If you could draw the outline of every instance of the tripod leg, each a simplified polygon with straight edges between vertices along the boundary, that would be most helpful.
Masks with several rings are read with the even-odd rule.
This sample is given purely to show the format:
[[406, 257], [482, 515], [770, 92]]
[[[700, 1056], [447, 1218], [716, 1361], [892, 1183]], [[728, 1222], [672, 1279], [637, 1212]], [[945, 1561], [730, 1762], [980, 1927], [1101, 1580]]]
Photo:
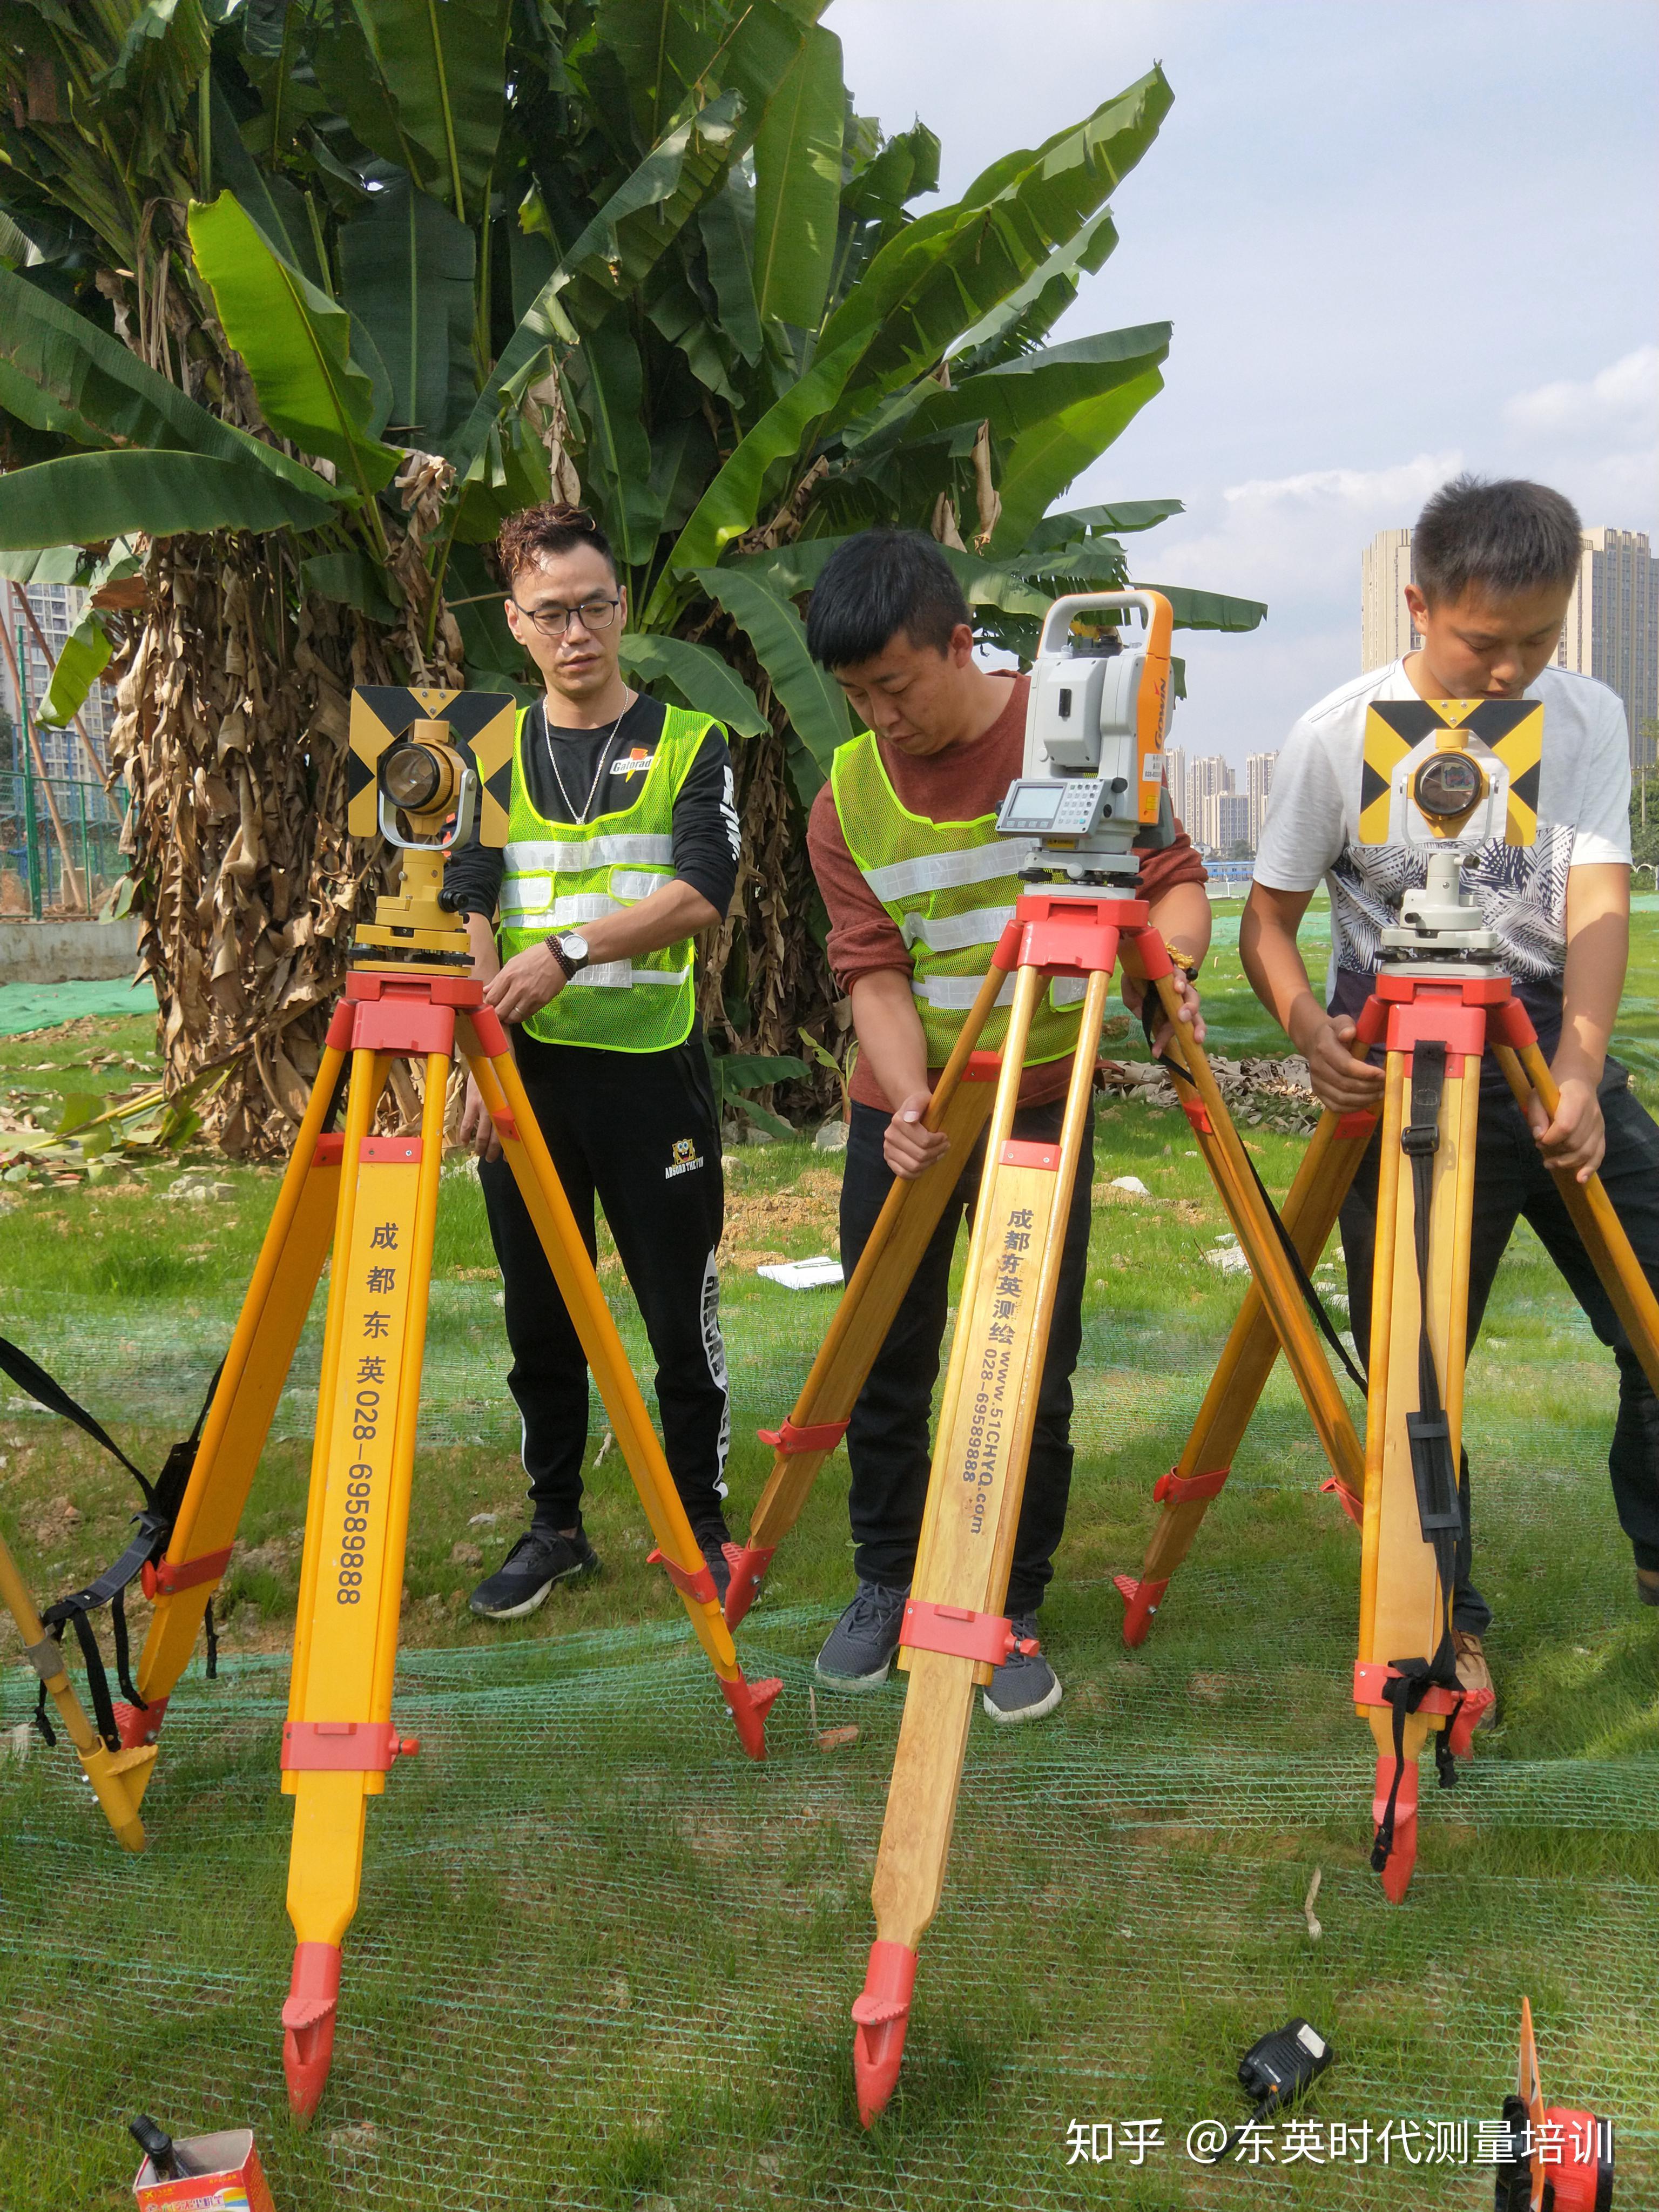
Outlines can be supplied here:
[[[1131, 1648], [1144, 1642], [1169, 1583], [1193, 1543], [1210, 1504], [1226, 1481], [1233, 1458], [1279, 1352], [1279, 1338], [1253, 1277], [1180, 1459], [1153, 1490], [1162, 1509], [1145, 1553], [1139, 1577], [1117, 1577], [1117, 1587], [1127, 1601], [1122, 1638]], [[1323, 1251], [1376, 1123], [1370, 1113], [1341, 1115], [1328, 1110], [1322, 1116], [1285, 1200], [1281, 1217], [1305, 1267], [1311, 1270]], [[1334, 1475], [1331, 1485], [1356, 1515], [1363, 1512], [1363, 1495], [1348, 1490]]]
[[[1557, 1172], [1553, 1176], [1586, 1249], [1651, 1385], [1659, 1391], [1659, 1304], [1598, 1176], [1581, 1185], [1571, 1172]], [[1540, 1050], [1535, 1042], [1518, 1054], [1502, 1044], [1495, 1047], [1496, 1055], [1523, 1114], [1534, 1092], [1545, 1112], [1553, 1117], [1560, 1095]]]
[[776, 1547], [799, 1517], [822, 1466], [835, 1450], [912, 1278], [990, 1112], [994, 1091], [988, 1082], [968, 1081], [957, 1090], [933, 1126], [947, 1132], [950, 1152], [913, 1182], [895, 1182], [852, 1278], [847, 1285], [823, 1346], [788, 1420], [778, 1432], [761, 1432], [775, 1447], [773, 1468], [755, 1509], [746, 1545], [734, 1562], [725, 1615], [734, 1628], [751, 1607]]
[[[1449, 1628], [1453, 1591], [1442, 1582], [1433, 1543], [1425, 1534], [1408, 1420], [1423, 1402], [1419, 1357], [1423, 1303], [1419, 1290], [1413, 1181], [1402, 1164], [1409, 1061], [1401, 1051], [1389, 1053], [1378, 1190], [1367, 1431], [1358, 1665], [1355, 1672], [1356, 1709], [1371, 1727], [1378, 1751], [1376, 1801], [1384, 1806], [1399, 1775], [1392, 1846], [1381, 1869], [1385, 1893], [1395, 1903], [1404, 1899], [1413, 1870], [1416, 1845], [1416, 1761], [1431, 1731], [1444, 1727], [1450, 1698], [1432, 1689], [1405, 1721], [1403, 1753], [1395, 1759], [1395, 1717], [1382, 1692], [1390, 1668], [1405, 1655], [1434, 1655]], [[1454, 1508], [1460, 1449], [1480, 1061], [1474, 1053], [1449, 1056], [1439, 1109], [1428, 1229], [1428, 1333], [1445, 1414]]]
[[1078, 1170], [1109, 970], [1090, 974], [1059, 1145], [1010, 1141], [1027, 1034], [1044, 977], [1039, 969], [1023, 968], [1018, 976], [947, 1378], [914, 1582], [899, 1655], [910, 1674], [872, 1894], [878, 1924], [864, 1991], [853, 2008], [860, 2116], [868, 2126], [890, 2100], [902, 2058], [921, 1937], [938, 1909], [975, 1688], [1012, 1646], [1004, 1606], [1074, 1179]]
[[[1354, 1429], [1312, 1324], [1202, 1048], [1178, 1023], [1180, 999], [1168, 971], [1153, 977], [1209, 1129], [1194, 1125], [1199, 1141], [1269, 1316], [1334, 1475], [1342, 1487], [1358, 1496], [1363, 1486], [1364, 1456]], [[1146, 947], [1141, 960], [1152, 969], [1153, 947]]]
[[0, 1599], [12, 1616], [24, 1644], [24, 1654], [45, 1685], [112, 1829], [124, 1848], [134, 1853], [143, 1850], [144, 1832], [138, 1809], [156, 1754], [154, 1746], [130, 1746], [112, 1751], [94, 1731], [70, 1682], [59, 1642], [47, 1634], [29, 1592], [4, 1541], [0, 1539]]
[[466, 1055], [583, 1348], [615, 1437], [645, 1510], [658, 1549], [653, 1554], [678, 1588], [692, 1626], [714, 1668], [746, 1751], [756, 1759], [765, 1757], [765, 1717], [782, 1685], [777, 1678], [750, 1685], [744, 1677], [708, 1567], [701, 1552], [502, 1031], [488, 1008], [474, 1012]]
[[165, 1559], [155, 1571], [155, 1607], [136, 1679], [144, 1709], [118, 1702], [115, 1711], [125, 1742], [154, 1741], [170, 1694], [189, 1659], [208, 1604], [219, 1585], [327, 1252], [337, 1193], [339, 1142], [322, 1136], [344, 1065], [344, 1050], [331, 1044], [325, 1052], [211, 1402]]
[[401, 1749], [390, 1715], [442, 1144], [448, 1054], [427, 1054], [425, 1103], [420, 1137], [373, 1138], [369, 1133], [387, 1066], [385, 1055], [363, 1049], [353, 1054], [313, 1468], [288, 1723], [284, 1729], [283, 1789], [295, 1800], [287, 1901], [297, 1942], [289, 1998], [283, 2008], [285, 2069], [293, 2112], [305, 2123], [321, 2098], [331, 2059], [343, 1938], [357, 1907], [368, 1795], [383, 1792], [386, 1773]]
[[791, 1414], [778, 1431], [759, 1432], [775, 1449], [775, 1462], [751, 1519], [747, 1543], [734, 1559], [726, 1607], [726, 1624], [735, 1629], [752, 1605], [776, 1547], [799, 1516], [822, 1466], [836, 1448], [925, 1249], [991, 1109], [994, 1054], [980, 1055], [990, 1066], [975, 1066], [975, 1048], [1018, 956], [1018, 927], [1008, 926], [932, 1096], [925, 1126], [946, 1131], [951, 1145], [945, 1157], [913, 1182], [894, 1182]]

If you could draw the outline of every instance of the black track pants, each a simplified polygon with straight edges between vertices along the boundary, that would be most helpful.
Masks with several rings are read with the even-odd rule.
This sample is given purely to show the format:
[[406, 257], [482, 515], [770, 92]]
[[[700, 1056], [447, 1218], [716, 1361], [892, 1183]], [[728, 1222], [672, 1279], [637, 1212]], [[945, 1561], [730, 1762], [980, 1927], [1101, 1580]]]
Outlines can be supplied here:
[[[1608, 1462], [1619, 1519], [1639, 1566], [1659, 1569], [1659, 1405], [1513, 1097], [1485, 1088], [1480, 1104], [1470, 1271], [1468, 1338], [1473, 1349], [1498, 1265], [1519, 1217], [1528, 1220], [1560, 1271], [1601, 1341], [1614, 1352], [1619, 1376], [1619, 1406]], [[1611, 1203], [1650, 1283], [1659, 1291], [1659, 1127], [1631, 1092], [1625, 1067], [1610, 1060], [1598, 1095], [1605, 1121], [1607, 1152], [1599, 1171]], [[1353, 1336], [1363, 1355], [1369, 1351], [1380, 1125], [1340, 1214]], [[1462, 1470], [1464, 1534], [1459, 1546], [1454, 1623], [1480, 1634], [1491, 1621], [1490, 1609], [1469, 1583], [1469, 1511], [1467, 1457]]]
[[[595, 1199], [602, 1208], [650, 1339], [666, 1457], [694, 1530], [724, 1533], [721, 1498], [730, 1425], [726, 1358], [720, 1329], [716, 1257], [724, 1213], [718, 1121], [700, 1036], [670, 1051], [639, 1054], [545, 1042], [514, 1032], [519, 1070], [590, 1256], [595, 1252]], [[589, 1378], [581, 1347], [509, 1168], [503, 1159], [480, 1166], [491, 1235], [505, 1286], [505, 1323], [514, 1359], [508, 1383], [523, 1418], [522, 1454], [535, 1522], [564, 1528], [579, 1522], [589, 1414]]]
[[[960, 1176], [852, 1413], [847, 1441], [851, 1472], [849, 1510], [859, 1578], [896, 1589], [908, 1586], [913, 1573], [930, 1471], [929, 1419], [946, 1323], [951, 1268], [959, 1224], [977, 1195], [985, 1158], [983, 1136]], [[1006, 1603], [1012, 1614], [1035, 1612], [1052, 1575], [1052, 1557], [1063, 1532], [1073, 1459], [1069, 1428], [1073, 1403], [1071, 1380], [1079, 1352], [1091, 1206], [1092, 1115], [1091, 1111], [1075, 1182], [1010, 1577]], [[841, 1201], [840, 1230], [843, 1270], [850, 1279], [893, 1180], [882, 1151], [890, 1114], [859, 1103], [853, 1109]], [[1060, 1133], [1063, 1099], [1017, 1112], [1012, 1130], [1017, 1139], [1054, 1142]]]

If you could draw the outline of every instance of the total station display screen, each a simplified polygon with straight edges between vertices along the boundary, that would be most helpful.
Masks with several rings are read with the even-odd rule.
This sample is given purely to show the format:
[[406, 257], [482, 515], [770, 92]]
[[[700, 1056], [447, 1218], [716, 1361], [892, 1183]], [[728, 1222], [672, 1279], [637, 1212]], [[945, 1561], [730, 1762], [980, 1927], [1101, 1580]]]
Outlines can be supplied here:
[[1006, 816], [1006, 826], [1010, 830], [1038, 832], [1054, 826], [1065, 788], [1060, 784], [1022, 783], [1018, 787]]

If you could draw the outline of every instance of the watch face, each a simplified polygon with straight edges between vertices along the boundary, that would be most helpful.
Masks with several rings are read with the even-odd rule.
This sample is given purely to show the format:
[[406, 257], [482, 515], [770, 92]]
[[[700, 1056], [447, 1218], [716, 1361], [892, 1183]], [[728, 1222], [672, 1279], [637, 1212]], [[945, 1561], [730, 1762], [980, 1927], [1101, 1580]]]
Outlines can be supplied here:
[[560, 941], [568, 952], [577, 961], [585, 961], [588, 956], [588, 946], [586, 939], [580, 933], [568, 932], [562, 933]]

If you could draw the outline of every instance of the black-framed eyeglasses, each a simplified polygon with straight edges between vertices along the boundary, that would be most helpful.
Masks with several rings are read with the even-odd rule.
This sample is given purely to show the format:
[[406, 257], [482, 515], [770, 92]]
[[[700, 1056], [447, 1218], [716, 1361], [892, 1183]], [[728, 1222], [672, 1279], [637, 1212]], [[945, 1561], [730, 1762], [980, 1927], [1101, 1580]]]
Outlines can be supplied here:
[[598, 633], [611, 627], [621, 603], [620, 598], [592, 598], [570, 607], [553, 602], [532, 609], [524, 607], [511, 593], [507, 598], [521, 615], [548, 638], [559, 639], [567, 635], [573, 617], [590, 633]]

